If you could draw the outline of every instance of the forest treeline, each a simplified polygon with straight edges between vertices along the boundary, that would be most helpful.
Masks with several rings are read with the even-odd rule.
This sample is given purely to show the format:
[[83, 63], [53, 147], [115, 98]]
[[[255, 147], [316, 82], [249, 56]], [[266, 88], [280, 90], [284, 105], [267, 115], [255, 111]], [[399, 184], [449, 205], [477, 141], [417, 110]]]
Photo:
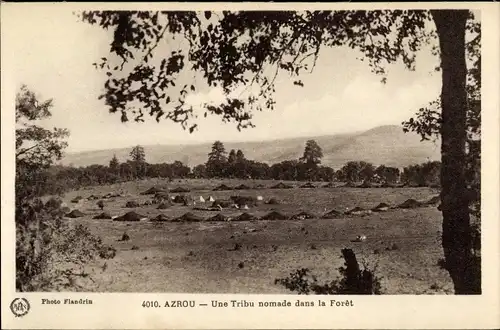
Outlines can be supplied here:
[[220, 179], [226, 178], [299, 181], [313, 181], [357, 183], [401, 184], [407, 186], [424, 187], [422, 186], [439, 187], [440, 161], [430, 161], [401, 168], [382, 165], [377, 166], [369, 162], [363, 161], [350, 161], [337, 170], [320, 164], [323, 154], [320, 146], [313, 140], [308, 140], [305, 146], [303, 156], [298, 159], [284, 161], [270, 165], [265, 163], [247, 159], [242, 150], [231, 150], [227, 152], [222, 142], [215, 141], [205, 163], [197, 165], [191, 168], [179, 161], [151, 164], [146, 161], [146, 154], [144, 148], [139, 145], [132, 148], [129, 159], [123, 162], [119, 161], [115, 154], [110, 160], [108, 165], [92, 165], [80, 167], [56, 165], [49, 168], [39, 181], [45, 188], [39, 187], [47, 194], [55, 194], [88, 186], [110, 184], [148, 178], [181, 179], [191, 178]]

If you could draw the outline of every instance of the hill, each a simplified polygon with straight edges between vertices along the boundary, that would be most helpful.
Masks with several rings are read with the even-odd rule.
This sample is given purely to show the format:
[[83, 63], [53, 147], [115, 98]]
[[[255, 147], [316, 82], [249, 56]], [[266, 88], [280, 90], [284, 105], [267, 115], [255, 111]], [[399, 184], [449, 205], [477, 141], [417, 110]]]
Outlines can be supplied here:
[[[324, 155], [322, 164], [338, 168], [350, 160], [359, 160], [391, 166], [401, 167], [430, 160], [440, 160], [440, 145], [427, 141], [421, 142], [419, 136], [413, 133], [403, 133], [401, 126], [388, 125], [377, 127], [361, 133], [343, 134], [324, 136], [294, 138], [255, 142], [224, 142], [227, 151], [234, 149], [241, 149], [247, 158], [271, 164], [287, 160], [298, 159], [302, 154], [307, 139], [315, 139], [322, 148]], [[148, 163], [172, 162], [178, 160], [190, 166], [205, 163], [211, 148], [211, 143], [190, 145], [156, 145], [144, 146]], [[121, 162], [129, 158], [130, 148], [113, 149], [81, 152], [75, 153], [67, 153], [61, 163], [65, 165], [84, 166], [95, 164], [108, 164], [114, 153]]]

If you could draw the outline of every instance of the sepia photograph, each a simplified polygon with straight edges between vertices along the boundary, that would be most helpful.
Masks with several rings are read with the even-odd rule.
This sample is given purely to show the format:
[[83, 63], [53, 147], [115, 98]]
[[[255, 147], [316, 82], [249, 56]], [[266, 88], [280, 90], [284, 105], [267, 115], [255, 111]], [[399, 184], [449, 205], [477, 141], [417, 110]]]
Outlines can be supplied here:
[[[287, 298], [295, 308], [321, 307], [322, 299], [335, 308], [354, 306], [353, 295], [445, 296], [486, 294], [481, 248], [483, 240], [481, 181], [486, 169], [482, 168], [482, 54], [485, 9], [462, 6], [457, 9], [419, 8], [330, 9], [311, 6], [234, 9], [221, 3], [217, 7], [107, 8], [44, 4], [31, 11], [26, 4], [2, 6], [2, 47], [2, 85], [9, 84], [11, 111], [2, 106], [2, 132], [8, 122], [12, 141], [8, 145], [11, 165], [2, 159], [2, 179], [12, 176], [12, 198], [2, 199], [2, 223], [11, 222], [8, 234], [12, 243], [12, 254], [6, 254], [2, 242], [2, 259], [11, 258], [13, 284], [5, 312], [21, 320], [37, 304], [49, 311], [52, 305], [95, 305], [97, 300], [81, 293], [201, 294], [220, 295], [278, 295], [280, 300], [254, 302], [243, 298], [206, 300], [207, 308], [287, 307]], [[167, 300], [141, 299], [141, 308], [206, 306], [190, 298]], [[498, 215], [486, 219], [497, 230]], [[498, 120], [498, 110], [489, 103], [489, 112]]]

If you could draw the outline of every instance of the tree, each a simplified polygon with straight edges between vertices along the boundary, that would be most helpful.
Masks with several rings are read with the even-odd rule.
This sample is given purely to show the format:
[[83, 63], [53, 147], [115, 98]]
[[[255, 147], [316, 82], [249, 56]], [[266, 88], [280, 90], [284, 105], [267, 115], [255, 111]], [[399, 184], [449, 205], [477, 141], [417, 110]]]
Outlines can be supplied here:
[[[60, 283], [70, 280], [74, 280], [75, 268], [82, 267], [95, 256], [102, 247], [100, 240], [91, 234], [86, 228], [81, 226], [70, 227], [62, 218], [61, 202], [53, 199], [45, 204], [39, 198], [48, 192], [52, 185], [51, 174], [48, 169], [55, 161], [61, 159], [64, 149], [67, 145], [65, 139], [69, 134], [68, 130], [55, 128], [51, 130], [45, 129], [40, 126], [40, 121], [51, 117], [52, 100], [42, 101], [24, 84], [16, 96], [15, 108], [16, 114], [16, 155], [15, 202], [16, 249], [16, 291], [61, 291]], [[53, 265], [65, 265], [60, 268]]]
[[386, 165], [379, 165], [375, 170], [375, 174], [385, 183], [395, 183], [399, 181], [400, 176], [400, 172], [398, 168], [385, 166]]
[[[441, 174], [443, 217], [443, 247], [448, 268], [457, 294], [481, 293], [477, 259], [472, 256], [469, 214], [465, 191], [465, 161], [467, 97], [466, 88], [465, 35], [467, 18], [471, 15], [468, 10], [375, 10], [371, 11], [318, 11], [310, 12], [274, 11], [222, 12], [218, 20], [213, 19], [211, 12], [204, 12], [204, 18], [195, 12], [83, 12], [82, 20], [115, 30], [110, 51], [122, 61], [122, 65], [110, 66], [106, 58], [95, 66], [105, 70], [109, 77], [103, 97], [111, 112], [119, 112], [123, 122], [128, 120], [128, 106], [137, 101], [141, 103], [135, 119], [141, 122], [144, 109], [159, 120], [163, 117], [180, 123], [192, 132], [198, 124], [188, 125], [194, 111], [185, 105], [186, 85], [178, 91], [178, 102], [171, 106], [172, 111], [164, 112], [164, 105], [171, 103], [172, 97], [166, 95], [167, 87], [175, 87], [175, 77], [184, 68], [201, 72], [208, 86], [222, 86], [228, 99], [220, 105], [207, 105], [205, 116], [209, 113], [220, 116], [226, 121], [234, 120], [240, 129], [251, 125], [251, 111], [274, 108], [273, 94], [275, 78], [280, 70], [295, 76], [314, 68], [320, 48], [345, 45], [360, 51], [369, 62], [375, 73], [384, 74], [384, 63], [392, 63], [401, 58], [408, 69], [414, 69], [415, 54], [423, 44], [435, 37], [439, 39], [442, 76], [441, 104], [442, 108], [441, 138], [442, 164]], [[152, 64], [153, 51], [166, 34], [171, 38], [184, 38], [191, 46], [185, 50], [174, 50], [156, 66]], [[230, 93], [236, 86], [257, 84], [261, 91], [257, 96], [250, 94], [235, 97]], [[428, 21], [433, 21], [436, 27], [435, 34], [426, 33], [425, 26]], [[135, 60], [128, 74], [123, 75], [124, 64]], [[275, 74], [269, 78], [263, 71], [275, 67]], [[137, 51], [142, 52], [142, 56], [137, 57]], [[197, 90], [192, 84], [189, 90]]]
[[195, 166], [192, 171], [193, 177], [196, 178], [205, 178], [207, 174], [206, 171], [206, 166], [205, 164], [202, 164]]
[[117, 173], [119, 166], [119, 162], [116, 156], [116, 154], [114, 154], [112, 159], [111, 159], [109, 163], [109, 167], [112, 173]]
[[245, 156], [242, 150], [238, 149], [236, 153], [236, 161], [238, 162], [242, 162], [246, 160]]
[[136, 178], [142, 178], [145, 174], [146, 170], [146, 166], [145, 153], [143, 146], [138, 145], [134, 147], [133, 148], [129, 154], [131, 158], [131, 163], [134, 169]]
[[236, 151], [233, 149], [231, 149], [231, 150], [228, 157], [228, 163], [230, 164], [234, 164], [236, 161]]
[[207, 174], [211, 177], [223, 177], [225, 173], [227, 163], [227, 159], [224, 144], [220, 141], [215, 141], [212, 147], [211, 151], [208, 155], [208, 159], [206, 164]]
[[315, 167], [321, 163], [321, 160], [323, 156], [323, 153], [321, 148], [317, 143], [315, 140], [307, 140], [303, 155], [300, 159], [300, 161], [301, 161], [312, 167]]
[[67, 145], [66, 139], [69, 135], [69, 130], [58, 128], [51, 130], [41, 127], [37, 122], [51, 117], [52, 100], [39, 101], [36, 95], [26, 85], [22, 85], [16, 96], [15, 105], [16, 114], [15, 118], [16, 122], [15, 139], [16, 155], [16, 202], [20, 204], [28, 199], [42, 195], [48, 187], [46, 183], [47, 178], [45, 172], [56, 160], [60, 160]]
[[359, 163], [361, 168], [359, 172], [360, 179], [366, 182], [370, 182], [372, 180], [375, 173], [375, 168], [373, 165], [373, 164], [366, 162], [362, 161], [360, 162]]

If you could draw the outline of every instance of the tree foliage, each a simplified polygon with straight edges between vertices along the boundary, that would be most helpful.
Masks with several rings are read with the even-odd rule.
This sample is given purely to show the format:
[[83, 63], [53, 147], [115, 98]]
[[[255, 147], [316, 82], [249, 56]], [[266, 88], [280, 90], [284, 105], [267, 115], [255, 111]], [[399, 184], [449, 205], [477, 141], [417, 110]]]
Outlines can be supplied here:
[[[80, 16], [82, 21], [115, 31], [110, 47], [110, 55], [94, 66], [106, 73], [108, 77], [102, 97], [111, 112], [121, 114], [122, 121], [127, 121], [130, 115], [140, 122], [144, 116], [143, 109], [159, 121], [163, 118], [178, 122], [192, 132], [198, 124], [192, 122], [196, 114], [186, 102], [186, 94], [206, 86], [222, 88], [227, 97], [224, 103], [215, 105], [206, 105], [204, 116], [211, 114], [219, 116], [225, 121], [235, 121], [238, 128], [251, 126], [252, 112], [256, 110], [273, 109], [276, 76], [282, 71], [295, 79], [301, 74], [313, 70], [321, 47], [347, 46], [360, 52], [377, 74], [385, 74], [385, 64], [401, 60], [410, 69], [414, 69], [415, 53], [429, 37], [424, 24], [430, 17], [427, 11], [389, 10], [357, 11], [271, 11], [209, 12], [85, 11]], [[182, 76], [181, 72], [200, 72], [201, 86], [190, 85], [178, 86], [177, 79]], [[168, 41], [170, 48], [168, 54], [154, 52], [162, 41]], [[257, 93], [241, 93], [234, 95], [235, 90], [242, 86], [259, 89]]]
[[323, 157], [323, 153], [321, 148], [315, 140], [307, 140], [303, 155], [299, 160], [305, 163], [310, 166], [316, 166], [320, 164]]
[[16, 179], [15, 183], [16, 195], [15, 213], [16, 233], [16, 289], [22, 291], [35, 291], [76, 289], [75, 277], [87, 277], [88, 275], [84, 270], [85, 265], [103, 253], [108, 247], [104, 246], [99, 238], [93, 235], [83, 226], [72, 227], [62, 220], [61, 202], [53, 199], [44, 204], [39, 198], [52, 187], [48, 170], [55, 160], [60, 159], [67, 144], [64, 139], [70, 134], [67, 130], [54, 128], [52, 131], [41, 127], [41, 120], [51, 117], [52, 100], [40, 102], [34, 92], [23, 85], [16, 97]]

